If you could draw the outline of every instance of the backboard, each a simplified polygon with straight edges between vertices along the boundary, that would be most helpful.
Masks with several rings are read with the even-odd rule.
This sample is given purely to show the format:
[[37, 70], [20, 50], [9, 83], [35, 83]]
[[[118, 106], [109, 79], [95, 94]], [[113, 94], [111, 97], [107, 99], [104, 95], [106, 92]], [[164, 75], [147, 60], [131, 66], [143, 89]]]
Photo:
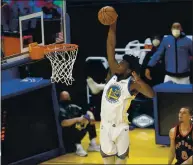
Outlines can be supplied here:
[[[31, 14], [24, 16], [19, 17], [19, 21], [20, 35], [20, 45], [21, 53], [28, 52], [29, 50], [28, 45], [33, 42], [37, 42], [39, 46], [40, 45], [44, 45], [45, 44], [44, 37], [44, 25], [43, 16], [43, 12], [36, 12], [38, 13]], [[27, 25], [30, 20], [34, 25], [35, 26], [37, 26], [37, 22], [40, 21], [40, 28], [37, 30], [39, 30], [39, 34], [41, 34], [41, 37], [39, 42], [37, 41], [32, 41], [32, 39], [30, 43], [30, 40], [33, 36], [27, 34], [23, 34], [26, 32], [24, 31], [29, 29], [24, 25]], [[27, 41], [25, 41], [26, 39]], [[24, 43], [26, 42], [26, 44]]]

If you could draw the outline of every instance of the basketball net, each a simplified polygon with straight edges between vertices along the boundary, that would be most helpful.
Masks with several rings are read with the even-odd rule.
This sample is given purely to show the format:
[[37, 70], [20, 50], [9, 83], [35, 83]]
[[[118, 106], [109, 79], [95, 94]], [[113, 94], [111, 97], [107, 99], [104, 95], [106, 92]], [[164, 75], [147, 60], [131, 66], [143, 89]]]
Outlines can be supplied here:
[[74, 78], [72, 76], [73, 67], [77, 56], [78, 51], [78, 47], [77, 45], [69, 44], [62, 44], [59, 46], [56, 44], [55, 46], [51, 46], [46, 48], [45, 53], [46, 57], [50, 60], [52, 68], [52, 72], [51, 81], [53, 83], [57, 82], [65, 83], [68, 87], [68, 85], [72, 85], [72, 83], [74, 80]]

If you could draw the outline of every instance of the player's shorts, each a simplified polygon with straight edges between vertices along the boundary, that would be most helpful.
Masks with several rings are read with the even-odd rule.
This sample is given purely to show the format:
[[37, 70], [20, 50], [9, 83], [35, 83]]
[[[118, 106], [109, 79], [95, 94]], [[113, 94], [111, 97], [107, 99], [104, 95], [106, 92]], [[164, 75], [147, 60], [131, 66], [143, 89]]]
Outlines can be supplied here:
[[111, 156], [116, 156], [120, 158], [120, 159], [124, 159], [128, 156], [129, 152], [129, 125], [124, 123], [125, 124], [121, 124], [117, 125], [109, 123], [103, 122], [101, 122], [100, 133], [100, 140], [101, 150], [101, 154], [103, 158]]

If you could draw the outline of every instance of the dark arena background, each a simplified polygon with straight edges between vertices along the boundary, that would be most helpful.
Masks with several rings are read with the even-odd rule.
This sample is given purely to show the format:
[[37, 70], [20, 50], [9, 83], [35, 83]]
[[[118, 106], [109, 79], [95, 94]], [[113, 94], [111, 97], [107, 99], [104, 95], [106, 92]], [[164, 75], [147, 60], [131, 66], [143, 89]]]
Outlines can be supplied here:
[[[148, 53], [146, 46], [152, 43], [154, 36], [166, 37], [166, 35], [171, 35], [171, 27], [174, 22], [179, 22], [182, 26], [184, 33], [192, 40], [193, 29], [192, 25], [193, 19], [192, 7], [193, 5], [191, 0], [178, 1], [154, 0], [100, 0], [96, 1], [86, 0], [53, 0], [49, 1], [45, 0], [2, 0], [1, 5], [1, 101], [1, 155], [2, 165], [71, 164], [102, 164], [103, 162], [100, 152], [87, 152], [90, 142], [89, 135], [85, 135], [81, 142], [84, 152], [88, 153], [87, 157], [81, 157], [77, 151], [73, 136], [70, 135], [70, 129], [61, 126], [61, 99], [60, 95], [62, 91], [68, 91], [71, 97], [72, 103], [82, 108], [83, 115], [89, 111], [93, 113], [95, 119], [96, 139], [97, 146], [100, 145], [100, 119], [102, 90], [96, 94], [93, 94], [86, 79], [90, 76], [97, 84], [104, 84], [108, 71], [106, 44], [109, 27], [101, 24], [98, 19], [98, 11], [105, 6], [113, 6], [118, 14], [117, 27], [116, 59], [126, 53], [127, 46], [135, 41], [136, 46], [130, 46], [129, 49], [132, 53], [134, 49], [145, 54], [144, 58]], [[130, 126], [130, 157], [127, 161], [128, 164], [168, 164], [169, 140], [169, 130], [178, 124], [180, 107], [193, 107], [193, 58], [190, 57], [190, 83], [182, 84], [168, 82], [164, 83], [165, 69], [165, 61], [162, 56], [161, 61], [162, 69], [155, 69], [155, 79], [160, 81], [159, 83], [146, 80], [144, 73], [147, 66], [141, 65], [141, 76], [145, 81], [151, 85], [155, 92], [155, 97], [150, 99], [140, 94], [133, 100], [128, 110]], [[78, 45], [78, 53], [73, 68], [72, 74], [74, 80], [70, 86], [60, 82], [51, 83], [51, 79], [53, 68], [48, 58], [44, 57], [33, 59], [28, 44], [36, 42], [41, 45], [70, 43]], [[63, 76], [59, 72], [57, 76]], [[71, 111], [69, 116], [74, 115]], [[52, 53], [53, 57], [58, 55]], [[123, 51], [117, 51], [119, 49], [123, 49]], [[42, 54], [38, 52], [38, 57]], [[63, 66], [61, 62], [59, 66]]]

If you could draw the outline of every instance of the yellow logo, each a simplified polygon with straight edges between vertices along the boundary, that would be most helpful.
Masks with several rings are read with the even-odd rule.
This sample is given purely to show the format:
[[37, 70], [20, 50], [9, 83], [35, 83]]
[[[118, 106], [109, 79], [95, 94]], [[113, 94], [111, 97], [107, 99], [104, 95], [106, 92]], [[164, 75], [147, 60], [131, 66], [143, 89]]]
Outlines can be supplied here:
[[121, 90], [120, 86], [116, 85], [112, 85], [112, 87], [111, 85], [107, 91], [106, 96], [106, 98], [107, 100], [112, 103], [116, 103], [120, 97], [121, 95]]

